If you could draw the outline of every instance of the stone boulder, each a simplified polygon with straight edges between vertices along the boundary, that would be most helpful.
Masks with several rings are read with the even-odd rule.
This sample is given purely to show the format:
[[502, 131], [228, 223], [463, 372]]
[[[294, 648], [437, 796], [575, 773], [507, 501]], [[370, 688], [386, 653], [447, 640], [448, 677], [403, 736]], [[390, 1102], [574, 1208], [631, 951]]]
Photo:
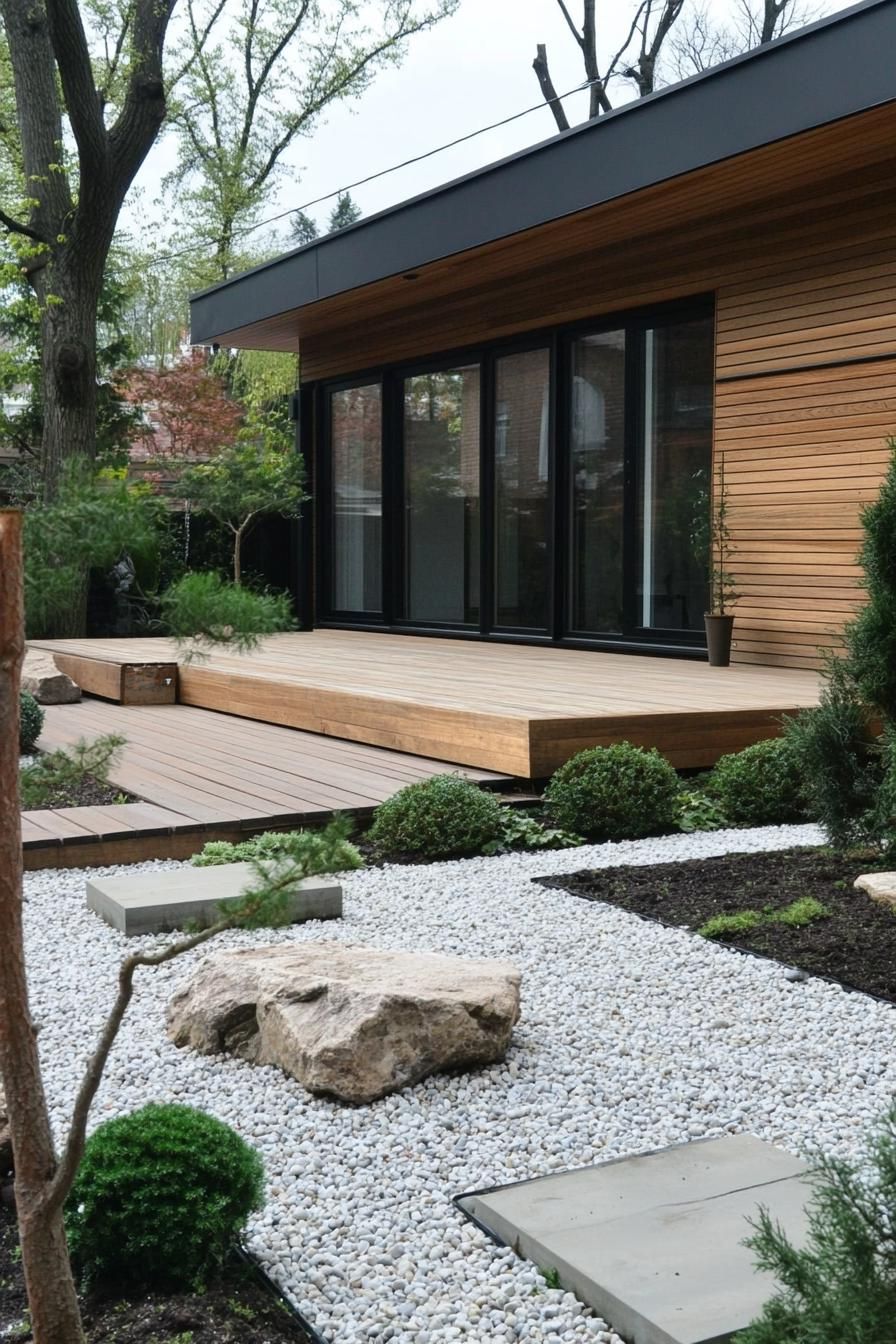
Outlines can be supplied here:
[[472, 960], [437, 954], [396, 952], [334, 942], [306, 943], [224, 952], [207, 958], [172, 998], [168, 1007], [168, 1034], [175, 1044], [210, 1054], [227, 1052], [254, 1063], [277, 1065], [312, 1092], [330, 1094], [353, 1103], [368, 1102], [420, 1080], [436, 1071], [490, 1064], [503, 1058], [519, 1015], [520, 972], [511, 963], [494, 960]]
[[875, 872], [861, 875], [854, 882], [855, 888], [865, 891], [871, 899], [883, 905], [896, 909], [896, 872]]
[[21, 678], [21, 687], [32, 694], [41, 705], [53, 705], [75, 703], [81, 701], [81, 690], [70, 677], [59, 671], [51, 654], [43, 650], [30, 648], [26, 649]]

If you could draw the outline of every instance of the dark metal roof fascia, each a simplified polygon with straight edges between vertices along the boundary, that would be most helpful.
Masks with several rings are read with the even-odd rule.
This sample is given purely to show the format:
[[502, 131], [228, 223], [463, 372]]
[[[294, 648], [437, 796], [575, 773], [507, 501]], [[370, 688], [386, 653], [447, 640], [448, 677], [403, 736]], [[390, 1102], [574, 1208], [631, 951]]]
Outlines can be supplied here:
[[896, 0], [868, 0], [863, 4], [588, 123], [296, 250], [192, 297], [190, 334], [194, 343], [208, 343], [220, 335], [528, 229], [896, 99]]

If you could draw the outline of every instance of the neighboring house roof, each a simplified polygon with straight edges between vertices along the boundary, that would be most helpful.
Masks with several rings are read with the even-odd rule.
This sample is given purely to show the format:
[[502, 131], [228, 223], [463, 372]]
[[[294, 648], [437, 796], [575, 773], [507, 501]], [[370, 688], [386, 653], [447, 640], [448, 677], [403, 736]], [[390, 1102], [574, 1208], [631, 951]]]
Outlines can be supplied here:
[[308, 244], [191, 298], [191, 335], [194, 343], [222, 342], [270, 348], [293, 348], [273, 319], [358, 288], [542, 225], [896, 100], [896, 0], [869, 0], [647, 97], [632, 102], [523, 151]]

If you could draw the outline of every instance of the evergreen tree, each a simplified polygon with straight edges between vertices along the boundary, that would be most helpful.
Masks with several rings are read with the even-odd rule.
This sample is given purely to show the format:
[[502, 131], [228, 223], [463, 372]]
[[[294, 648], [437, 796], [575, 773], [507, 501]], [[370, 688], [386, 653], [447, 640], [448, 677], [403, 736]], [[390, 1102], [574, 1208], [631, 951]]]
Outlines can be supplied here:
[[896, 437], [888, 440], [891, 455], [890, 465], [878, 497], [862, 511], [862, 520], [865, 536], [859, 559], [866, 574], [863, 583], [868, 595], [867, 603], [846, 631], [846, 642], [851, 673], [864, 700], [883, 715], [891, 725], [896, 725]]
[[339, 193], [336, 203], [331, 212], [328, 222], [328, 233], [336, 232], [352, 224], [361, 218], [362, 212], [360, 208], [355, 202], [348, 191]]

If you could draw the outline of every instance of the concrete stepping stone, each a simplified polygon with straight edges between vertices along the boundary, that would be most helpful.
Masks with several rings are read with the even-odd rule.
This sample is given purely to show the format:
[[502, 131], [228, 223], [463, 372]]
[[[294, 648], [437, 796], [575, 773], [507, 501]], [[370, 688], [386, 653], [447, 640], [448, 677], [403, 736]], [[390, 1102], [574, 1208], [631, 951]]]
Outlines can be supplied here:
[[808, 1225], [805, 1207], [811, 1193], [806, 1164], [784, 1151], [747, 1134], [677, 1145], [665, 1150], [463, 1196], [456, 1200], [460, 1208], [492, 1234], [543, 1269], [555, 1269], [563, 1287], [574, 1292], [631, 1344], [721, 1344], [752, 1321], [775, 1290], [775, 1279], [754, 1269], [752, 1252], [743, 1245], [760, 1205], [767, 1208], [797, 1246], [805, 1243]]
[[[222, 905], [235, 902], [255, 879], [255, 873], [248, 862], [205, 867], [187, 867], [171, 871], [145, 872], [111, 878], [89, 879], [86, 886], [87, 906], [116, 929], [128, 935], [166, 932], [194, 922], [204, 926], [215, 921]], [[342, 914], [342, 888], [337, 882], [321, 875], [301, 880], [289, 897], [289, 922], [296, 923], [312, 919], [340, 918]]]

